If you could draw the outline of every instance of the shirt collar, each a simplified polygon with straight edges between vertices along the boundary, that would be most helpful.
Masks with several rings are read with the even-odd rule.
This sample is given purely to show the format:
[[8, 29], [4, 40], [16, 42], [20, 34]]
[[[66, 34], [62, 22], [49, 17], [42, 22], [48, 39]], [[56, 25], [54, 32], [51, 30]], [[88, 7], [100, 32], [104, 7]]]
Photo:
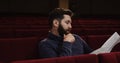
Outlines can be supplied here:
[[63, 39], [63, 37], [54, 35], [53, 33], [49, 32], [48, 37], [50, 39], [57, 41], [62, 41]]

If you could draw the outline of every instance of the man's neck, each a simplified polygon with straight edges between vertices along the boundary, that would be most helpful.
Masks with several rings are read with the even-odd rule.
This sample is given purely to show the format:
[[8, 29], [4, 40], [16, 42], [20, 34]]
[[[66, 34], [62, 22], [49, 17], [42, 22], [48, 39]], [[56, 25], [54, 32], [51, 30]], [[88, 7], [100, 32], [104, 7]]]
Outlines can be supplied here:
[[58, 30], [51, 29], [50, 32], [55, 35], [58, 36], [60, 36], [58, 32], [56, 31]]

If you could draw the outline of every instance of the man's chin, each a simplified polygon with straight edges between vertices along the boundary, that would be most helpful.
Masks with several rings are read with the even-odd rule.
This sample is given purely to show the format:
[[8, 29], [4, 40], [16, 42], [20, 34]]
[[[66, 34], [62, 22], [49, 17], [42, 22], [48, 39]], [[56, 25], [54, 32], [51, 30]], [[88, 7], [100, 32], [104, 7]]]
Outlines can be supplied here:
[[70, 32], [71, 31], [67, 31], [66, 34], [69, 34]]

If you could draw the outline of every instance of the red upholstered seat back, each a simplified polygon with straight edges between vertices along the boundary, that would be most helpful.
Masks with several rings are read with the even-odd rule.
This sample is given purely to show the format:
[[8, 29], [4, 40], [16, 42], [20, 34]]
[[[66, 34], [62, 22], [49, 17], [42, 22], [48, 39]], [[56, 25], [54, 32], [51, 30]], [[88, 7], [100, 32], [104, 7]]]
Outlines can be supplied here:
[[98, 60], [97, 55], [90, 54], [92, 55], [87, 54], [86, 55], [72, 56], [61, 57], [51, 58], [42, 59], [28, 60], [14, 61], [10, 63], [98, 63]]
[[0, 39], [0, 61], [3, 61], [8, 62], [13, 60], [28, 59], [36, 58], [37, 56], [37, 44], [38, 42], [36, 37], [28, 37], [24, 38], [25, 37], [21, 38], [6, 38], [2, 39], [4, 38]]
[[116, 53], [112, 52], [110, 53], [103, 53], [98, 55], [99, 59], [99, 62], [102, 63], [118, 63], [117, 60]]
[[117, 52], [116, 54], [118, 62], [119, 63], [120, 63], [120, 52]]

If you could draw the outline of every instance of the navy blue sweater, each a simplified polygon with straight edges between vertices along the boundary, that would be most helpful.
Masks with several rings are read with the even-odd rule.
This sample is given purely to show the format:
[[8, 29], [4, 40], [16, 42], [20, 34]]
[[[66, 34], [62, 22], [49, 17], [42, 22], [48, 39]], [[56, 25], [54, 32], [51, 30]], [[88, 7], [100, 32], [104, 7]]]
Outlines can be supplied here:
[[40, 40], [39, 47], [39, 57], [42, 58], [58, 57], [63, 56], [72, 56], [77, 55], [84, 54], [92, 52], [92, 49], [87, 45], [85, 41], [81, 39], [78, 35], [73, 34], [75, 38], [75, 42], [74, 43], [64, 42], [63, 43], [63, 38], [61, 37], [57, 37], [59, 36], [53, 35], [53, 34], [49, 32], [48, 37], [45, 39], [41, 41]]

